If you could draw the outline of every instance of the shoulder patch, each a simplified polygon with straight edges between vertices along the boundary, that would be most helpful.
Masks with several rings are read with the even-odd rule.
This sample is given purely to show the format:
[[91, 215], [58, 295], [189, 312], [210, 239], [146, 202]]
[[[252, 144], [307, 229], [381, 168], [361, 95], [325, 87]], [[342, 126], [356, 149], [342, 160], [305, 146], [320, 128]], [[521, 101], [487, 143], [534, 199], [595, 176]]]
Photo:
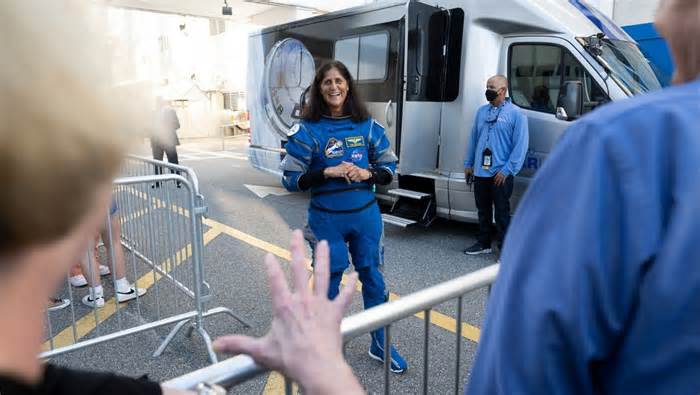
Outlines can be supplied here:
[[297, 133], [300, 129], [300, 125], [299, 124], [295, 124], [288, 130], [287, 135], [288, 136], [290, 137]]

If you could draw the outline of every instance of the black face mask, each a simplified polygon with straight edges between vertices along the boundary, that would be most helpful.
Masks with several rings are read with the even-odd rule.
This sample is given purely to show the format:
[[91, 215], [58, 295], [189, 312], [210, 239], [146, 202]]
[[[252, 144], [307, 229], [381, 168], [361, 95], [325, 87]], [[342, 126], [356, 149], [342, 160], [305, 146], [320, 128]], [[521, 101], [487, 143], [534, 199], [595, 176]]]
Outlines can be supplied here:
[[487, 89], [485, 93], [485, 94], [487, 101], [491, 102], [495, 100], [498, 96], [498, 91], [496, 90], [491, 89]]

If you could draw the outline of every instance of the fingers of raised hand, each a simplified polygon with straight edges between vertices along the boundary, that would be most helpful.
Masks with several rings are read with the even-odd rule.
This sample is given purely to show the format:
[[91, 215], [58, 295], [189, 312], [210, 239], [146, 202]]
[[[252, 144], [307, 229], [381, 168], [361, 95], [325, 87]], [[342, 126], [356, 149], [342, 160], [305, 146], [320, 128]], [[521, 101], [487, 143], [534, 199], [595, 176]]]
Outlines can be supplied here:
[[307, 283], [309, 278], [309, 274], [306, 267], [305, 248], [304, 243], [303, 232], [298, 229], [293, 232], [290, 242], [291, 260], [291, 265], [293, 276], [294, 292], [304, 295], [304, 294], [308, 293]]
[[212, 344], [215, 351], [224, 353], [235, 354], [246, 354], [251, 356], [254, 360], [258, 361], [266, 359], [264, 347], [265, 341], [261, 338], [257, 338], [241, 335], [228, 335], [216, 339]]
[[314, 295], [318, 297], [327, 297], [327, 294], [329, 283], [330, 250], [327, 241], [324, 240], [317, 244], [315, 251], [314, 268]]
[[272, 254], [267, 254], [265, 258], [265, 262], [270, 289], [274, 312], [275, 316], [283, 312], [291, 299], [291, 295], [284, 275], [277, 261]]

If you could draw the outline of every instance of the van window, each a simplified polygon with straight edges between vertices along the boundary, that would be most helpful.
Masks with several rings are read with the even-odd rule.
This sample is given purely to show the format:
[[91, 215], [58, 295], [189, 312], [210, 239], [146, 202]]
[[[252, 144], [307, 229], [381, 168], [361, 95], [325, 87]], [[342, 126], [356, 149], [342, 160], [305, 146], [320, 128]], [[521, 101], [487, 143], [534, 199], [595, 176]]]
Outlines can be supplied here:
[[515, 44], [510, 49], [508, 78], [510, 82], [510, 95], [514, 103], [523, 108], [554, 114], [558, 103], [561, 87], [565, 81], [581, 81], [584, 88], [584, 113], [591, 111], [599, 105], [609, 101], [608, 96], [581, 64], [570, 52], [560, 46], [545, 44]]
[[389, 43], [389, 34], [386, 32], [373, 33], [357, 36], [336, 41], [335, 46], [335, 59], [345, 64], [353, 77], [356, 81], [385, 80], [387, 76], [387, 72]]
[[336, 41], [335, 46], [335, 59], [343, 63], [348, 69], [354, 79], [357, 80], [358, 76], [357, 72], [358, 68], [359, 42], [359, 37], [354, 37]]

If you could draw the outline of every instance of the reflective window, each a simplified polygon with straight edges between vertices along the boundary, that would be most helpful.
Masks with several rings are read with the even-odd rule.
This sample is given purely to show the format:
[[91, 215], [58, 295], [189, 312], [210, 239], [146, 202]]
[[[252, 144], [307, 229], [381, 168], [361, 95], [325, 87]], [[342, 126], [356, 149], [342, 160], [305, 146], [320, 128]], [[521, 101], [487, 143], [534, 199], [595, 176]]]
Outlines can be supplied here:
[[384, 33], [368, 35], [360, 37], [359, 75], [358, 80], [384, 80], [386, 76], [388, 49], [388, 35]]
[[603, 91], [584, 67], [573, 55], [560, 46], [541, 44], [519, 44], [511, 47], [511, 52], [509, 69], [510, 95], [514, 103], [520, 107], [542, 112], [555, 114], [558, 103], [561, 88], [565, 81], [581, 81], [584, 88], [584, 113], [588, 112], [599, 105], [609, 101], [607, 94]]
[[349, 70], [353, 78], [357, 80], [358, 61], [359, 49], [359, 37], [355, 37], [337, 41], [335, 45], [335, 60], [342, 62]]
[[388, 53], [389, 37], [387, 33], [383, 32], [381, 33], [374, 33], [340, 40], [335, 43], [335, 59], [345, 64], [353, 77], [357, 81], [380, 80], [386, 79]]

